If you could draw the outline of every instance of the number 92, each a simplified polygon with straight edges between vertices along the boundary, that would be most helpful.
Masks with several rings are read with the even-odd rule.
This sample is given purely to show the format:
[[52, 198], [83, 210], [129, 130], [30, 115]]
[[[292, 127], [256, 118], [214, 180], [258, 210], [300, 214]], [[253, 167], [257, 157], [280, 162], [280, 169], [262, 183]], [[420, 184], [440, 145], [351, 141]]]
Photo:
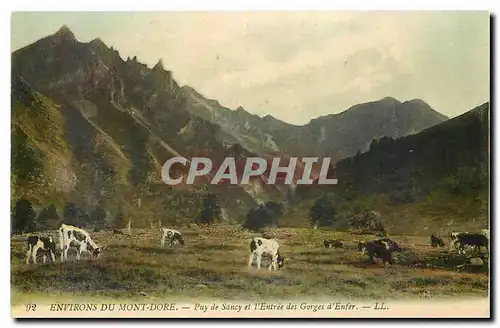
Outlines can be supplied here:
[[26, 311], [28, 312], [32, 311], [36, 311], [36, 304], [32, 303], [28, 304], [26, 306]]

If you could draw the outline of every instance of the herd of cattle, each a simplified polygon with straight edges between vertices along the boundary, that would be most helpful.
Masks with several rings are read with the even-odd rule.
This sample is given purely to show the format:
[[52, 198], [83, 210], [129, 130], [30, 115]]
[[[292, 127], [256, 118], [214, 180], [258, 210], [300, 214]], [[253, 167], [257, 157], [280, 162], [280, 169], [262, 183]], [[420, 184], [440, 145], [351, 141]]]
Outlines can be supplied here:
[[[95, 258], [99, 257], [105, 247], [97, 245], [86, 230], [71, 225], [63, 224], [58, 229], [62, 263], [68, 260], [67, 254], [70, 248], [76, 248], [76, 261], [80, 260], [82, 252], [88, 252]], [[257, 266], [260, 270], [262, 255], [272, 257], [268, 268], [270, 270], [277, 270], [284, 266], [284, 259], [279, 243], [274, 239], [255, 237], [250, 240], [250, 254], [247, 267], [251, 267], [255, 257]], [[371, 263], [377, 258], [381, 259], [384, 265], [388, 263], [393, 264], [392, 253], [401, 252], [402, 248], [395, 242], [389, 238], [381, 238], [375, 240], [358, 242], [358, 249], [363, 255], [367, 254]], [[479, 252], [481, 247], [489, 248], [489, 230], [485, 229], [481, 233], [457, 232], [450, 233], [450, 249], [458, 249], [458, 254], [465, 254], [466, 248], [470, 247], [475, 251]], [[36, 257], [39, 250], [43, 251], [43, 263], [46, 263], [47, 253], [55, 263], [56, 244], [52, 237], [40, 236], [29, 236], [27, 240], [28, 247], [26, 259], [27, 265], [31, 257], [36, 265]], [[160, 245], [164, 248], [166, 240], [169, 246], [176, 244], [185, 245], [181, 231], [161, 227], [161, 234]], [[433, 247], [445, 247], [442, 237], [431, 234], [429, 244]], [[324, 240], [324, 248], [343, 248], [343, 242], [339, 240]]]

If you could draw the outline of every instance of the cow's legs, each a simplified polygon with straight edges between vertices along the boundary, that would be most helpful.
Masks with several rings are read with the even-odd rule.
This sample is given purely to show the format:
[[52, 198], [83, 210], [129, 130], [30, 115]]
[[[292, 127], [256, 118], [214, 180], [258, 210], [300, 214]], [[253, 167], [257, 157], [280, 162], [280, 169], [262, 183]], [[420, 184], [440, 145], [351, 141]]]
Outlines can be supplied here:
[[269, 265], [268, 266], [268, 270], [271, 271], [272, 271], [274, 264], [273, 266], [274, 262], [274, 256], [273, 256]]
[[392, 253], [389, 253], [387, 258], [387, 262], [391, 265], [393, 264], [393, 260]]
[[29, 264], [29, 260], [31, 256], [32, 252], [32, 248], [30, 244], [27, 252], [26, 255], [26, 264]]
[[46, 262], [46, 259], [47, 257], [44, 253], [43, 256], [43, 264], [47, 263]]
[[81, 256], [82, 250], [83, 252], [82, 248], [84, 246], [82, 246], [83, 244], [80, 244], [77, 250], [76, 260], [79, 261]]
[[373, 264], [374, 262], [374, 257], [371, 253], [371, 255], [369, 255], [369, 262]]
[[63, 255], [64, 261], [68, 261], [68, 255], [69, 247], [70, 246], [66, 245], [63, 252], [64, 256]]
[[276, 272], [277, 268], [277, 264], [278, 256], [276, 255], [272, 257], [272, 260], [270, 265], [269, 266], [269, 270], [270, 272], [273, 268]]
[[257, 254], [257, 268], [260, 269], [261, 267], [261, 260], [262, 256], [261, 254]]
[[249, 256], [248, 265], [249, 269], [252, 265], [254, 254], [252, 251]]
[[53, 251], [50, 251], [50, 255], [51, 257], [52, 263], [55, 263], [55, 255]]
[[32, 250], [32, 255], [33, 263], [36, 264], [37, 262], [36, 263], [36, 258], [37, 252], [39, 247], [35, 245]]

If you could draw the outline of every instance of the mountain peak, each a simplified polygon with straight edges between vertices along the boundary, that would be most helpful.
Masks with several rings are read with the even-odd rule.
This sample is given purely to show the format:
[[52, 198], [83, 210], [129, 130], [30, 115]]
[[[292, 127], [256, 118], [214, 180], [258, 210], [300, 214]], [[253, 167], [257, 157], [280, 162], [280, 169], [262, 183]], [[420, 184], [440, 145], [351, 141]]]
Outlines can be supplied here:
[[66, 39], [70, 39], [74, 40], [75, 38], [74, 34], [73, 33], [69, 28], [67, 25], [63, 25], [54, 35], [54, 36], [59, 37]]
[[103, 42], [101, 38], [98, 37], [96, 38], [91, 41], [90, 40], [90, 44], [103, 46], [107, 47], [105, 43]]
[[395, 98], [393, 97], [388, 96], [383, 98], [379, 101], [381, 102], [388, 103], [401, 104], [401, 102]]
[[422, 105], [429, 106], [424, 100], [420, 99], [413, 99], [409, 101], [408, 102], [408, 103]]
[[154, 66], [152, 70], [155, 71], [164, 71], [163, 59], [159, 59], [158, 63]]

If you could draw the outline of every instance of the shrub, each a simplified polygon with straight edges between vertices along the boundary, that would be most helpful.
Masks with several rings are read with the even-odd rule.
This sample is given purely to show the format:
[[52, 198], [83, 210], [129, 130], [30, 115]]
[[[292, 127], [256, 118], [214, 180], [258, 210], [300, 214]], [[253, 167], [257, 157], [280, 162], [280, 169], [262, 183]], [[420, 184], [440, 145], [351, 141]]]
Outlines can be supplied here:
[[386, 233], [385, 229], [382, 223], [380, 214], [374, 211], [367, 211], [354, 216], [349, 222], [349, 231], [355, 233], [366, 234], [370, 234], [385, 235]]

